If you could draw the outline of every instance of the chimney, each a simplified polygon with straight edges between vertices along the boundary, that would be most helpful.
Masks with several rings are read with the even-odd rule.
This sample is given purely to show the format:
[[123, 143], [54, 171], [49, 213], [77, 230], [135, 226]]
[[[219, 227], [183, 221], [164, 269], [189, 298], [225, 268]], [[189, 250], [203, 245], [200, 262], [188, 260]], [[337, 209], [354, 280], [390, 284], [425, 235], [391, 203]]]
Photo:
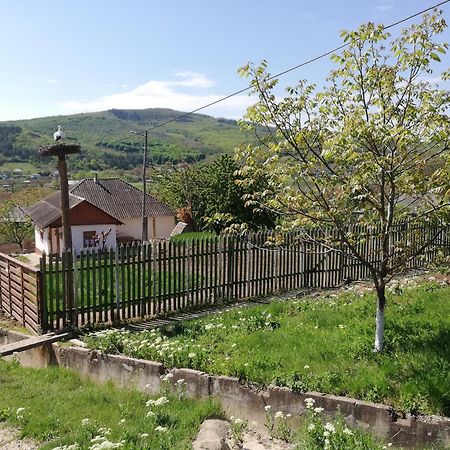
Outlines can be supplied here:
[[94, 180], [97, 185], [98, 182], [98, 175], [96, 171], [94, 174]]

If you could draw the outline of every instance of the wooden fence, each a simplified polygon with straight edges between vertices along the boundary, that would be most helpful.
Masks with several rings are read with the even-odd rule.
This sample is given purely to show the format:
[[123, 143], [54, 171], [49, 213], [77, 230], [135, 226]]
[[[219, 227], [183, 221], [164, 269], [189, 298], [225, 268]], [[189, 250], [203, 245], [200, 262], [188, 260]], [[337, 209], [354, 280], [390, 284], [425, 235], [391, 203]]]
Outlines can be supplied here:
[[41, 331], [43, 304], [40, 300], [43, 298], [42, 285], [42, 274], [39, 270], [25, 264], [7, 255], [0, 253], [0, 311], [17, 320], [22, 326], [27, 328], [36, 333], [40, 333]]
[[[368, 268], [350, 254], [344, 245], [336, 251], [329, 248], [338, 241], [337, 231], [331, 230], [315, 230], [286, 233], [263, 232], [241, 236], [230, 236], [190, 241], [167, 241], [119, 247], [115, 250], [87, 250], [76, 256], [70, 252], [41, 258], [42, 305], [41, 326], [44, 331], [65, 328], [69, 323], [78, 326], [100, 322], [110, 322], [157, 315], [215, 303], [224, 299], [238, 299], [268, 295], [276, 292], [305, 287], [335, 287], [347, 280], [365, 279], [370, 275]], [[439, 224], [415, 225], [397, 224], [390, 237], [390, 249], [401, 257], [404, 244], [418, 251], [426, 246], [421, 257], [408, 258], [407, 267], [426, 266], [439, 255], [448, 256], [450, 245], [448, 228]], [[372, 227], [354, 226], [348, 229], [348, 240], [364, 257], [379, 263], [381, 247], [378, 230]], [[74, 307], [68, 308], [66, 300], [67, 278], [73, 278]]]
[[[79, 256], [68, 252], [61, 255], [42, 256], [40, 270], [0, 253], [0, 311], [16, 319], [25, 327], [37, 333], [65, 328], [69, 325], [79, 326], [100, 322], [111, 322], [157, 315], [215, 303], [222, 300], [262, 296], [286, 290], [308, 287], [335, 287], [348, 280], [364, 279], [370, 276], [368, 268], [350, 254], [347, 246], [336, 247], [338, 236], [336, 230], [301, 230], [289, 233], [262, 232], [243, 236], [229, 236], [191, 241], [167, 241], [118, 247], [116, 250], [85, 250]], [[445, 257], [450, 255], [449, 227], [440, 224], [410, 225], [400, 223], [394, 227], [388, 244], [395, 257], [406, 257], [403, 249], [407, 247], [422, 255], [407, 258], [407, 268], [424, 267], [440, 256]], [[353, 226], [348, 229], [347, 238], [359, 253], [372, 262], [380, 263], [381, 246], [379, 230], [373, 227]], [[73, 302], [69, 308], [67, 290], [73, 280]]]

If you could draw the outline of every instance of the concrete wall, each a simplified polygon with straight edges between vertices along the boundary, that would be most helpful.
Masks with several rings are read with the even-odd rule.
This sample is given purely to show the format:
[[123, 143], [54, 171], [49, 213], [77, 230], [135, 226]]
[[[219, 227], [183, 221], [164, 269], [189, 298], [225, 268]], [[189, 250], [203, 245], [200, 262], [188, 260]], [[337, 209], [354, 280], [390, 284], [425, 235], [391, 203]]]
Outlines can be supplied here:
[[170, 372], [175, 376], [171, 379], [173, 383], [182, 378], [187, 384], [187, 393], [189, 397], [202, 398], [210, 396], [217, 398], [228, 415], [232, 415], [252, 421], [257, 427], [264, 428], [265, 413], [264, 406], [272, 405], [272, 411], [282, 411], [298, 418], [305, 413], [305, 398], [314, 398], [318, 407], [323, 407], [327, 414], [341, 413], [350, 425], [368, 429], [379, 437], [395, 444], [411, 447], [415, 445], [443, 440], [444, 445], [450, 445], [450, 418], [434, 416], [408, 417], [403, 419], [395, 417], [388, 406], [353, 399], [314, 392], [304, 393], [296, 393], [286, 388], [270, 386], [266, 389], [253, 389], [243, 386], [237, 378], [222, 376], [212, 376], [192, 369], [177, 369], [167, 370], [161, 363], [136, 359], [114, 355], [107, 355], [77, 347], [63, 347], [53, 343], [54, 359], [61, 366], [75, 370], [85, 376], [100, 382], [111, 381], [120, 386], [137, 388], [151, 394], [157, 394], [161, 386], [160, 376], [164, 373]]
[[[227, 414], [248, 419], [255, 427], [264, 428], [265, 413], [264, 406], [271, 405], [273, 411], [282, 411], [293, 416], [292, 420], [298, 422], [305, 411], [305, 398], [312, 398], [316, 401], [315, 406], [324, 408], [325, 413], [332, 415], [339, 412], [351, 426], [357, 426], [369, 430], [380, 438], [395, 444], [412, 448], [429, 443], [440, 441], [444, 448], [450, 448], [450, 418], [435, 416], [407, 416], [403, 418], [396, 417], [388, 406], [315, 392], [303, 393], [296, 393], [286, 388], [271, 386], [265, 389], [254, 389], [242, 385], [237, 378], [222, 376], [212, 376], [192, 369], [167, 369], [160, 363], [113, 355], [108, 355], [78, 347], [63, 346], [56, 344], [31, 350], [15, 355], [24, 366], [39, 367], [54, 364], [77, 371], [81, 375], [102, 383], [110, 381], [121, 387], [134, 388], [152, 394], [158, 394], [161, 388], [161, 375], [169, 372], [173, 373], [172, 384], [182, 378], [187, 384], [187, 396], [195, 398], [205, 398], [210, 396], [218, 399]], [[0, 344], [28, 337], [15, 333], [8, 338], [0, 329]]]

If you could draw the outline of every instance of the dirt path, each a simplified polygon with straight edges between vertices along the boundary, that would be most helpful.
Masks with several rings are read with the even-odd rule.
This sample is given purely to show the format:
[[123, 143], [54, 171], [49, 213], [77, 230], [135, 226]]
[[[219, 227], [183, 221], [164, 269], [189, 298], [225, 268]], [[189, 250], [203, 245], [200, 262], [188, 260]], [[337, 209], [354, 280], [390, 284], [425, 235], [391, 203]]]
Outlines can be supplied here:
[[38, 450], [38, 445], [34, 442], [29, 439], [22, 440], [18, 438], [18, 434], [17, 431], [11, 428], [0, 426], [0, 449], [5, 450]]

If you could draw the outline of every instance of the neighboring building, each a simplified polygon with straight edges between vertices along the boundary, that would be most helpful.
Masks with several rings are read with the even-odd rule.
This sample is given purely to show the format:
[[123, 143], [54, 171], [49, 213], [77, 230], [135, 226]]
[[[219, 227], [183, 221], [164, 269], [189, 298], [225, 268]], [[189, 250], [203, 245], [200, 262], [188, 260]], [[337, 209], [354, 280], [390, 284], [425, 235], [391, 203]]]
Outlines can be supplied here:
[[[111, 230], [106, 240], [106, 248], [115, 248], [117, 243], [140, 240], [142, 236], [142, 191], [122, 180], [116, 178], [104, 179], [83, 179], [69, 190], [69, 218], [71, 226], [73, 248], [78, 254], [81, 248], [92, 247], [94, 235]], [[60, 201], [59, 191], [24, 210], [35, 225], [35, 241], [36, 251], [47, 254], [59, 253], [63, 247]], [[151, 196], [146, 194], [146, 214], [148, 218], [148, 239], [168, 238], [176, 224], [175, 213], [170, 207]]]

